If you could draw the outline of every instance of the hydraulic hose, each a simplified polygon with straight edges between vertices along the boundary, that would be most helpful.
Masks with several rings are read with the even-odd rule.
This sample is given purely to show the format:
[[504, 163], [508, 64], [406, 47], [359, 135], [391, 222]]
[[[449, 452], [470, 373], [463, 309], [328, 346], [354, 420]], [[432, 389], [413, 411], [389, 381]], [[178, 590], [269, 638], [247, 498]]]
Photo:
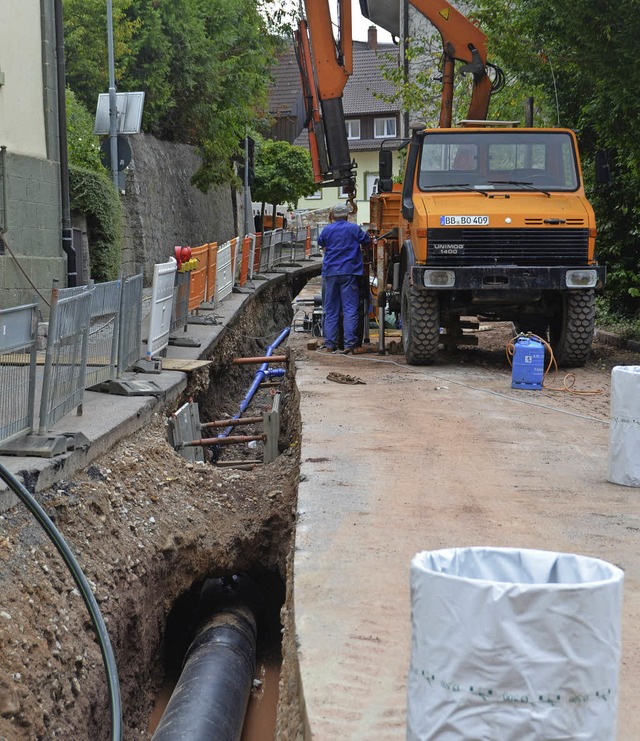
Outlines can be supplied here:
[[90, 586], [78, 563], [68, 545], [38, 502], [22, 484], [0, 463], [0, 477], [34, 516], [61, 555], [71, 573], [91, 617], [106, 669], [111, 715], [112, 730], [111, 737], [112, 741], [122, 741], [122, 714], [119, 682], [116, 662], [104, 620]]
[[[248, 406], [263, 380], [266, 378], [277, 377], [284, 375], [284, 369], [270, 369], [269, 365], [266, 361], [259, 368], [254, 375], [254, 379], [247, 393], [241, 403], [239, 411], [232, 419], [239, 419]], [[264, 357], [270, 357], [274, 351], [280, 344], [290, 334], [290, 327], [286, 327], [280, 334], [272, 344], [266, 350]], [[229, 426], [217, 437], [226, 437], [234, 427]]]

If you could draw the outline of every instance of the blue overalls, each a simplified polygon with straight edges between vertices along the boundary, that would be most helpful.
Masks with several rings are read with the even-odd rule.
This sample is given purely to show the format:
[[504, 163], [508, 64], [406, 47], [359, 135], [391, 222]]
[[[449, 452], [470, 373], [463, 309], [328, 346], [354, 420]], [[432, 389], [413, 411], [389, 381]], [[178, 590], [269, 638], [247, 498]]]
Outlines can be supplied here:
[[324, 283], [324, 331], [325, 345], [330, 348], [337, 349], [339, 329], [340, 314], [342, 310], [345, 350], [358, 346], [358, 323], [360, 292], [360, 278], [365, 272], [360, 244], [369, 244], [370, 239], [368, 234], [355, 224], [344, 220], [338, 220], [323, 228], [317, 242], [324, 250], [322, 272]]

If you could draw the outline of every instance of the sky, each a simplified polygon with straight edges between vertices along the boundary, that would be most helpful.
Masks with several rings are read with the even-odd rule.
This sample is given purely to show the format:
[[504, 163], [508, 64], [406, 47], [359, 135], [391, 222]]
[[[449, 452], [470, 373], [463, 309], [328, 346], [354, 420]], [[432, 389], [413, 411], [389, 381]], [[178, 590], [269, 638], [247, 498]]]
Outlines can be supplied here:
[[[352, 0], [352, 12], [353, 34], [354, 40], [362, 41], [366, 41], [368, 37], [368, 29], [372, 22], [361, 15], [359, 0]], [[392, 39], [390, 34], [382, 28], [378, 27], [378, 41], [382, 43], [391, 43]], [[337, 0], [329, 0], [332, 16], [335, 20], [337, 16]], [[291, 7], [297, 8], [299, 4], [298, 0], [288, 0]]]
[[[352, 0], [352, 10], [353, 36], [354, 40], [367, 41], [368, 27], [372, 25], [371, 21], [363, 16], [360, 11], [360, 5], [359, 0]], [[379, 26], [377, 36], [379, 42], [386, 43], [391, 43], [392, 39], [391, 35]]]

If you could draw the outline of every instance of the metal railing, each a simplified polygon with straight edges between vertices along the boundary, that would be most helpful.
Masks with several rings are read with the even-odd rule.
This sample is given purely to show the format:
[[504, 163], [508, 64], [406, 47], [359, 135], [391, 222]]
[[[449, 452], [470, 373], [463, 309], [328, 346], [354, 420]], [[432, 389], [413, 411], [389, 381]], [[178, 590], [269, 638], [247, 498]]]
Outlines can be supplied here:
[[[55, 285], [52, 292], [48, 336], [44, 364], [41, 398], [36, 400], [37, 303], [0, 310], [0, 444], [11, 442], [38, 429], [40, 435], [46, 434], [61, 418], [75, 407], [81, 412], [84, 390], [118, 378], [142, 357], [143, 274], [108, 283], [59, 289]], [[203, 245], [198, 253], [199, 269], [197, 276], [190, 272], [176, 273], [177, 262], [173, 259], [155, 266], [147, 355], [148, 359], [168, 346], [170, 333], [186, 327], [193, 302], [217, 305], [232, 293], [236, 283], [241, 287], [258, 272], [269, 272], [279, 265], [304, 259], [317, 252], [318, 227], [285, 231], [279, 229], [230, 240], [219, 246], [215, 243]], [[34, 421], [39, 407], [39, 425]]]
[[53, 288], [51, 297], [49, 326], [40, 407], [39, 434], [43, 434], [73, 408], [82, 404], [86, 376], [88, 343], [93, 292], [93, 287], [83, 287], [64, 289]]
[[0, 443], [9, 441], [33, 430], [36, 369], [37, 337], [37, 303], [25, 305], [0, 311]]
[[119, 376], [140, 359], [141, 355], [143, 305], [143, 273], [123, 280], [121, 290], [121, 303], [119, 329], [119, 344], [117, 366], [117, 375]]
[[109, 282], [94, 284], [93, 291], [87, 353], [87, 368], [85, 382], [85, 389], [116, 377], [117, 370], [120, 308], [121, 300], [121, 280]]

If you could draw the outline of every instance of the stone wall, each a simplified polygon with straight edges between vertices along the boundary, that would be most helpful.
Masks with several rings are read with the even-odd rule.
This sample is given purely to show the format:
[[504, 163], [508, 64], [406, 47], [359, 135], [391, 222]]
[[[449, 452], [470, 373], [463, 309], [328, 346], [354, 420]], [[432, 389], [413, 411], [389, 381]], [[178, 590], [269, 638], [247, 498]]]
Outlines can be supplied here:
[[[200, 163], [198, 152], [191, 146], [160, 141], [149, 135], [140, 134], [128, 137], [132, 152], [132, 161], [127, 171], [125, 194], [122, 198], [124, 221], [122, 268], [125, 277], [144, 271], [145, 283], [150, 284], [154, 263], [165, 262], [173, 254], [175, 245], [197, 246], [212, 241], [223, 242], [237, 235], [233, 209], [231, 189], [229, 185], [211, 189], [208, 194], [204, 194], [190, 184], [190, 180]], [[238, 220], [242, 224], [242, 214], [238, 213]], [[243, 200], [239, 196], [238, 205]]]
[[0, 225], [7, 243], [18, 259], [22, 270], [11, 255], [0, 246], [0, 308], [12, 307], [32, 301], [35, 292], [32, 283], [45, 294], [50, 292], [53, 278], [58, 278], [63, 286], [66, 279], [66, 259], [61, 246], [61, 220], [59, 164], [49, 160], [6, 152], [0, 159], [0, 201], [3, 205], [0, 214]]

